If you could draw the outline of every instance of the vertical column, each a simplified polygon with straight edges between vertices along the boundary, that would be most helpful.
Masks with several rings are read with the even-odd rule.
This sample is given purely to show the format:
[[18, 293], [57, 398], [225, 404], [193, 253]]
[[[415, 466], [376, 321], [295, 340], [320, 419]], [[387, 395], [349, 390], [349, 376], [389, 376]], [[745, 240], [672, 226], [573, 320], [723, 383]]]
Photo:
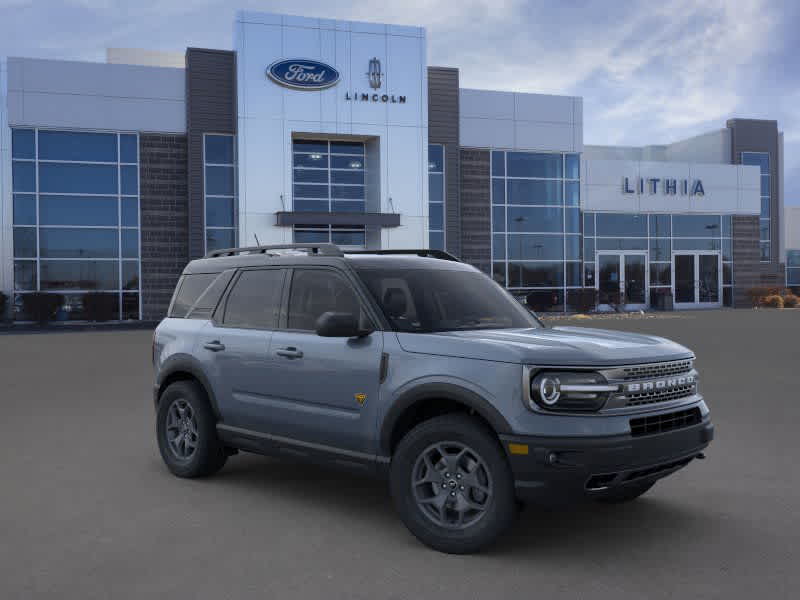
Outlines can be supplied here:
[[490, 150], [462, 149], [460, 153], [461, 221], [461, 259], [491, 276], [491, 208], [490, 185]]

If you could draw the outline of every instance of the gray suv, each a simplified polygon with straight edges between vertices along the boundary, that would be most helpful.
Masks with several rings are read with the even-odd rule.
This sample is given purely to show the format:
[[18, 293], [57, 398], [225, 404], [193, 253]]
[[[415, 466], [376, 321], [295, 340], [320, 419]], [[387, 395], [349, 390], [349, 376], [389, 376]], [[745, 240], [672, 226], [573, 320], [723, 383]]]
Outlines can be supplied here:
[[168, 314], [155, 331], [153, 349], [158, 446], [168, 469], [179, 477], [207, 476], [219, 470], [230, 455], [243, 451], [313, 460], [387, 477], [396, 509], [408, 529], [425, 544], [448, 553], [476, 552], [509, 527], [523, 503], [560, 503], [582, 497], [608, 503], [634, 500], [661, 479], [700, 457], [714, 435], [708, 409], [700, 393], [691, 350], [659, 337], [573, 327], [547, 327], [490, 278], [445, 253], [431, 250], [345, 252], [332, 245], [223, 249], [188, 264], [179, 281]]

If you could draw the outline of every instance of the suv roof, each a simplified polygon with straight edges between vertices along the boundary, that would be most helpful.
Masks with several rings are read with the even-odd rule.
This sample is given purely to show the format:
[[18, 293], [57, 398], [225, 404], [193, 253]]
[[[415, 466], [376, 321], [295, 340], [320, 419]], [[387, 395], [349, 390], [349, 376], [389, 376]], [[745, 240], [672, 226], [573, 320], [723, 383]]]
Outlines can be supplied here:
[[454, 256], [444, 251], [427, 249], [389, 250], [365, 250], [345, 251], [333, 244], [285, 244], [281, 245], [256, 246], [222, 249], [210, 252], [205, 257], [191, 261], [184, 270], [184, 274], [220, 272], [229, 269], [247, 266], [270, 265], [282, 264], [287, 265], [339, 265], [343, 262], [357, 263], [361, 267], [402, 268], [419, 267], [433, 269], [441, 269], [472, 270], [473, 268], [461, 262]]

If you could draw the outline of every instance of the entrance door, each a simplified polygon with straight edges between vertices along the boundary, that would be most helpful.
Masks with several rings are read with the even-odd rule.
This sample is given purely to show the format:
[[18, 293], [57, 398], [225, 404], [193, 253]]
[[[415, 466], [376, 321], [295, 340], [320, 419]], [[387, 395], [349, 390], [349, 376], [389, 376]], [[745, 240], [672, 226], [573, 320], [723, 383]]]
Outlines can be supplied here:
[[608, 307], [617, 305], [621, 305], [627, 310], [638, 310], [646, 307], [648, 294], [647, 255], [643, 252], [597, 252], [596, 278], [599, 300], [599, 305]]
[[719, 252], [683, 252], [673, 254], [673, 288], [675, 308], [715, 308], [722, 306], [720, 256]]

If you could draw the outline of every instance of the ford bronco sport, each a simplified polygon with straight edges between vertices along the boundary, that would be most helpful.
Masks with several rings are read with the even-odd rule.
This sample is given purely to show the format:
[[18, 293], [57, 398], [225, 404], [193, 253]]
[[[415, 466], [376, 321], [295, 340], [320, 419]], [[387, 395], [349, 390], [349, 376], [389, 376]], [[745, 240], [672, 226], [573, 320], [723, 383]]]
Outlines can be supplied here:
[[305, 458], [386, 476], [398, 514], [413, 535], [433, 548], [454, 554], [478, 551], [510, 526], [521, 503], [588, 498], [605, 502], [629, 502], [644, 493], [657, 481], [700, 457], [714, 435], [708, 409], [700, 393], [691, 351], [664, 338], [576, 327], [547, 327], [486, 275], [443, 252], [430, 250], [345, 252], [332, 245], [221, 249], [188, 264], [180, 278], [168, 314], [155, 331], [153, 349], [158, 446], [169, 471], [180, 477], [206, 476], [218, 471], [237, 450]]

